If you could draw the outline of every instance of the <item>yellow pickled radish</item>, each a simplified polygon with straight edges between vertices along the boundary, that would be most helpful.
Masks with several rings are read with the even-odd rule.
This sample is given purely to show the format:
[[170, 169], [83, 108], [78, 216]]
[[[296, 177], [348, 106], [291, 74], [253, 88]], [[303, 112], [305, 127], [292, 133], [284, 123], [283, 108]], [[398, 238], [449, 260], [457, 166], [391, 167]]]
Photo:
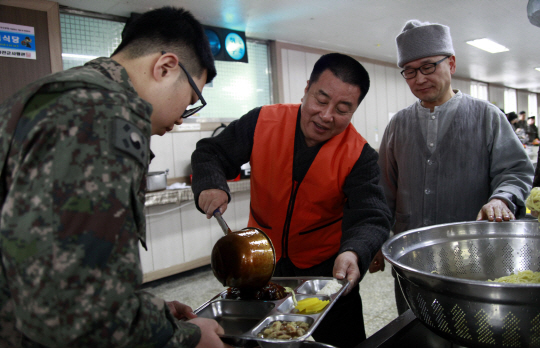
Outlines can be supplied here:
[[316, 303], [316, 299], [312, 298], [307, 298], [309, 299], [306, 299], [298, 301], [298, 304], [294, 307], [300, 311], [305, 310], [307, 307]]
[[314, 298], [306, 298], [299, 301], [298, 300], [299, 305], [300, 303], [305, 304], [311, 304], [316, 303], [321, 300], [317, 299], [319, 298], [312, 297]]
[[311, 314], [319, 312], [325, 308], [329, 302], [330, 301], [321, 301], [321, 302], [316, 304], [312, 306], [307, 307], [305, 310], [306, 314]]
[[328, 304], [329, 300], [323, 301], [317, 298], [307, 298], [302, 300], [298, 301], [298, 305], [294, 307], [299, 311], [299, 312], [309, 314], [313, 314], [319, 312], [325, 308]]
[[296, 308], [301, 311], [302, 310], [311, 305], [315, 304], [319, 301], [321, 301], [317, 298], [305, 298], [307, 299], [300, 300], [295, 308]]

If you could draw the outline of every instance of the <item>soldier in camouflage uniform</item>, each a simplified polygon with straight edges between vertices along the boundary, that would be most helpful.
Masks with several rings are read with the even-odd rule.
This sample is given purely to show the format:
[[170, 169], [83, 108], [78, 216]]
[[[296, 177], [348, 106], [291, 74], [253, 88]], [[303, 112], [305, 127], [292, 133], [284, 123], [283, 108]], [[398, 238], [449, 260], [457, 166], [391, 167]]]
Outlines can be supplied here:
[[[149, 140], [152, 134], [163, 134], [188, 115], [185, 107], [198, 101], [203, 85], [212, 80], [216, 74], [212, 55], [201, 25], [187, 12], [181, 9], [164, 8], [146, 13], [125, 28], [122, 43], [111, 58], [98, 58], [81, 67], [50, 75], [31, 84], [0, 105], [0, 257], [0, 347], [167, 347], [224, 346], [217, 334], [224, 331], [214, 320], [195, 317], [190, 308], [177, 302], [168, 303], [138, 289], [143, 280], [137, 241], [144, 243], [145, 230], [144, 203], [145, 176], [150, 160]], [[178, 322], [174, 316], [193, 320]]]

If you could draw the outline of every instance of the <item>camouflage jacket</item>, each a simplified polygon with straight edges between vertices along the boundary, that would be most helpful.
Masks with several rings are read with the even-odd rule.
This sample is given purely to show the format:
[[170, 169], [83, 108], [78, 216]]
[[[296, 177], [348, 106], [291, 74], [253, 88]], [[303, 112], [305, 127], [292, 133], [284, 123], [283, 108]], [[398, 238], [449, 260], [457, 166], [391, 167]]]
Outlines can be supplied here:
[[150, 117], [153, 107], [137, 95], [124, 68], [109, 58], [99, 58], [80, 67], [50, 75], [31, 84], [0, 105], [0, 234], [0, 347], [194, 347], [200, 339], [200, 329], [193, 324], [175, 321], [163, 300], [138, 290], [142, 280], [138, 243], [138, 237], [144, 242], [145, 220], [143, 211], [145, 179], [149, 161]]

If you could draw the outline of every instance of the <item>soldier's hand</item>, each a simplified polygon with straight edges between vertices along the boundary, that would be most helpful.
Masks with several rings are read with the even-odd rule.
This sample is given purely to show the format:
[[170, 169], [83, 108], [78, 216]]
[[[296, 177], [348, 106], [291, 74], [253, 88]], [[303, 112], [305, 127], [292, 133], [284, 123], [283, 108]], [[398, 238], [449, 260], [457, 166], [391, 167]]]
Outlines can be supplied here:
[[197, 315], [195, 314], [190, 306], [183, 304], [177, 301], [173, 301], [169, 302], [166, 302], [168, 307], [170, 311], [176, 319], [182, 320], [183, 319], [193, 319], [197, 317]]
[[226, 192], [222, 190], [218, 189], [203, 190], [199, 196], [199, 207], [205, 212], [208, 219], [212, 218], [214, 211], [219, 208], [222, 215], [226, 211], [228, 203], [228, 196]]
[[504, 201], [500, 199], [494, 198], [484, 205], [480, 211], [477, 216], [477, 220], [486, 220], [499, 222], [504, 221], [514, 220], [516, 218]]
[[358, 257], [356, 253], [352, 251], [346, 251], [337, 256], [335, 261], [333, 271], [333, 276], [338, 279], [342, 279], [346, 278], [349, 282], [349, 286], [342, 295], [347, 295], [358, 283], [360, 279], [360, 271], [358, 265]]
[[218, 334], [224, 334], [224, 330], [215, 320], [206, 318], [196, 318], [188, 321], [200, 327], [201, 331], [201, 338], [196, 348], [213, 348], [211, 347], [222, 348], [227, 347], [232, 348], [232, 347], [222, 342]]

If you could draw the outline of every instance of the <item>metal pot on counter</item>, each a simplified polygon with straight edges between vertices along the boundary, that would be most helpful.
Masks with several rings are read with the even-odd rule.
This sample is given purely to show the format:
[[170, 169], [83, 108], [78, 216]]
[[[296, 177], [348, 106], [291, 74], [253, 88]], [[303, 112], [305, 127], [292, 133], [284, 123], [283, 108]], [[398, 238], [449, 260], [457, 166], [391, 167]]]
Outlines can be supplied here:
[[166, 189], [167, 185], [167, 176], [169, 169], [164, 170], [166, 171], [160, 171], [148, 172], [147, 174], [146, 181], [147, 185], [146, 186], [146, 190], [147, 192], [163, 190]]

